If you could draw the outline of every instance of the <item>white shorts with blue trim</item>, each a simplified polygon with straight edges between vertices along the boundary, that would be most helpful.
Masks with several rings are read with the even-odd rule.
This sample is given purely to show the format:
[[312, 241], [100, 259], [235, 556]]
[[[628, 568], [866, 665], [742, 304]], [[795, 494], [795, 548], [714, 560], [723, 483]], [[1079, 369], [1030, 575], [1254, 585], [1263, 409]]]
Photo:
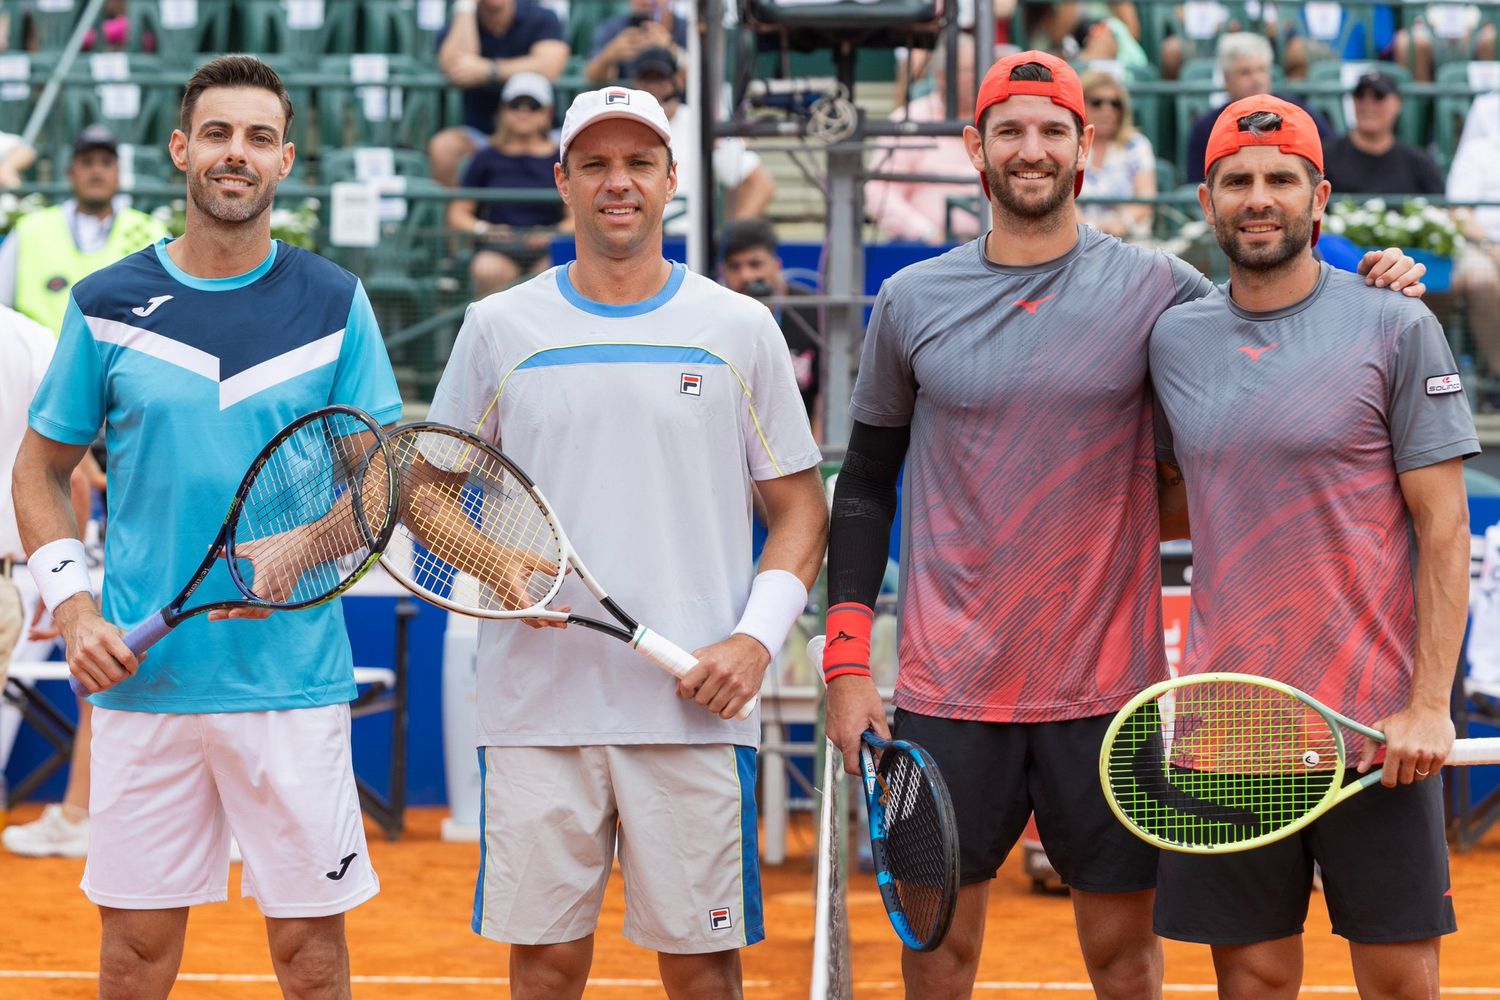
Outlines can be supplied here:
[[94, 708], [91, 754], [90, 845], [81, 888], [94, 904], [121, 909], [167, 909], [227, 900], [230, 835], [238, 840], [244, 860], [240, 895], [255, 899], [265, 917], [311, 918], [341, 914], [377, 894], [380, 885], [370, 862], [352, 766], [348, 704], [294, 710], [208, 714], [159, 714]]
[[475, 933], [505, 943], [529, 945], [563, 943], [594, 933], [613, 862], [617, 854], [626, 888], [625, 936], [640, 947], [672, 954], [707, 953], [739, 948], [764, 939], [755, 808], [756, 751], [752, 748], [727, 744], [558, 747], [480, 747], [483, 779], [482, 850], [472, 925]]

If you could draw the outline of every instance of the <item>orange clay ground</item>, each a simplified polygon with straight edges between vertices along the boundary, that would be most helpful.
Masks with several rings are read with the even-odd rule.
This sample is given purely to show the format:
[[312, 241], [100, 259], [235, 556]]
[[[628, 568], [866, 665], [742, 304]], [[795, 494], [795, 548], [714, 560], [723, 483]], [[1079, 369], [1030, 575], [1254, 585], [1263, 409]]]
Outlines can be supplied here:
[[[374, 1000], [505, 997], [506, 948], [475, 937], [468, 929], [477, 846], [439, 841], [440, 810], [413, 810], [405, 839], [389, 844], [371, 828], [371, 849], [384, 889], [376, 899], [352, 912], [348, 923], [356, 997]], [[77, 889], [82, 861], [22, 859], [0, 851], [0, 1000], [52, 1000], [93, 997], [98, 928], [96, 912]], [[994, 883], [977, 996], [1013, 999], [1089, 993], [1073, 934], [1071, 907], [1065, 897], [1034, 894], [1014, 855]], [[789, 863], [764, 871], [767, 941], [746, 951], [744, 961], [747, 999], [807, 998], [813, 916], [811, 830], [804, 816], [792, 830]], [[279, 997], [265, 948], [262, 921], [253, 903], [237, 900], [195, 910], [175, 1000], [247, 1000]], [[1443, 944], [1443, 996], [1500, 996], [1500, 836], [1500, 830], [1484, 844], [1452, 860], [1460, 931]], [[850, 911], [856, 997], [899, 997], [899, 951], [869, 876], [851, 876]], [[615, 1000], [660, 997], [653, 956], [628, 944], [620, 935], [624, 900], [617, 873], [603, 912], [588, 996]], [[1307, 995], [1353, 995], [1346, 947], [1329, 934], [1326, 914], [1315, 898], [1307, 934]], [[1213, 994], [1207, 949], [1167, 943], [1167, 993]], [[19, 808], [11, 820], [25, 823], [39, 811], [33, 806]]]

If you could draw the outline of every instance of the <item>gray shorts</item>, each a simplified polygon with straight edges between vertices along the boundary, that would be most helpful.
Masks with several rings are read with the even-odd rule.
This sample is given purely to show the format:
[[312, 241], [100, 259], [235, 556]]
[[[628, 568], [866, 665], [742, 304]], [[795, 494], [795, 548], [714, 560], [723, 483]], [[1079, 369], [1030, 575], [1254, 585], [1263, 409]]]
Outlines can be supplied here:
[[710, 953], [754, 944], [764, 938], [755, 807], [756, 751], [749, 747], [713, 744], [562, 747], [483, 747], [479, 750], [483, 785], [482, 850], [472, 927], [481, 936], [512, 944], [551, 944], [576, 940], [594, 933], [614, 859], [618, 858], [626, 889], [625, 937], [643, 948], [674, 954]]

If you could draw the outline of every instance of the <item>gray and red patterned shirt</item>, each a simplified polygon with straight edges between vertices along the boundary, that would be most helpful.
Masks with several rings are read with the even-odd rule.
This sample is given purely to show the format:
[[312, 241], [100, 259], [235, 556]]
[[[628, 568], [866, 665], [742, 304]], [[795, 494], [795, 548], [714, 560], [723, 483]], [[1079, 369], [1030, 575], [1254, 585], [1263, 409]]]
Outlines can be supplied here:
[[1480, 451], [1473, 422], [1443, 330], [1422, 302], [1368, 287], [1360, 277], [1324, 266], [1314, 292], [1287, 308], [1260, 313], [1241, 309], [1223, 289], [1162, 315], [1150, 341], [1150, 366], [1157, 399], [1157, 454], [1182, 469], [1187, 489], [1193, 546], [1192, 609], [1183, 672], [1236, 671], [1271, 677], [1299, 687], [1334, 709], [1362, 722], [1375, 722], [1402, 708], [1408, 699], [1416, 649], [1414, 578], [1416, 550], [1398, 474]]
[[903, 483], [898, 707], [940, 717], [1027, 723], [1097, 716], [1117, 710], [1132, 694], [1167, 676], [1161, 621], [1157, 504], [1146, 354], [1151, 327], [1170, 306], [1208, 294], [1210, 282], [1184, 262], [1080, 226], [1078, 244], [1061, 258], [1033, 266], [1004, 267], [985, 259], [980, 240], [904, 269], [884, 283], [872, 315], [851, 408], [854, 419], [874, 426], [912, 426]]

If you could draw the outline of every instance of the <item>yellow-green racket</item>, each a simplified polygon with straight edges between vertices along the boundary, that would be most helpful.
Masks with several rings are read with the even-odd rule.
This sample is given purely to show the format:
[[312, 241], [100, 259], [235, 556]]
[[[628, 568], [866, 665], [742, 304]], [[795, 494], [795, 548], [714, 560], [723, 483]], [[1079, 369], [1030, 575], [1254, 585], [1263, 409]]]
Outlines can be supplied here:
[[[1207, 854], [1247, 850], [1287, 837], [1346, 799], [1382, 779], [1380, 768], [1360, 776], [1353, 769], [1365, 740], [1385, 741], [1380, 732], [1343, 716], [1289, 685], [1260, 676], [1207, 672], [1158, 683], [1137, 695], [1118, 712], [1106, 733], [1100, 759], [1100, 776], [1110, 808], [1133, 833], [1156, 846], [1180, 852]], [[1456, 740], [1446, 765], [1500, 763], [1500, 738]]]

